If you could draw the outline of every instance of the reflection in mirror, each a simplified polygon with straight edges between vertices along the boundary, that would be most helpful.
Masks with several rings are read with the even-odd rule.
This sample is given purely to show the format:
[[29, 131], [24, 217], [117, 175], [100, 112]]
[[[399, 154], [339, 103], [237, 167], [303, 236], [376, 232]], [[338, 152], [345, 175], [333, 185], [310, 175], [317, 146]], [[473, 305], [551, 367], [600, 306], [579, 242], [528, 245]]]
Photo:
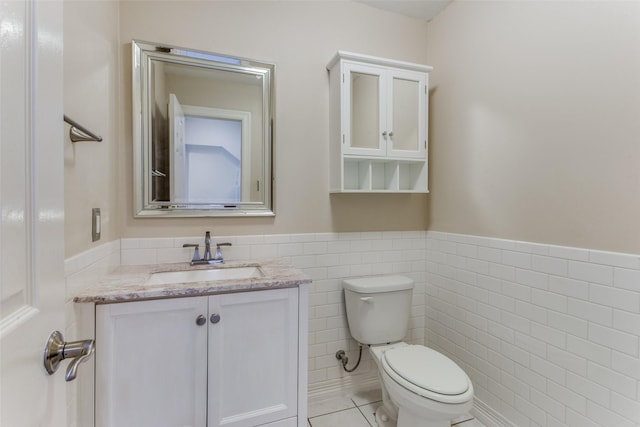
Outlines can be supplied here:
[[351, 146], [361, 148], [370, 148], [377, 149], [380, 143], [379, 128], [380, 119], [379, 114], [380, 97], [379, 92], [379, 76], [355, 72], [351, 72], [351, 113], [352, 139]]
[[238, 58], [134, 41], [133, 46], [134, 165], [135, 173], [136, 216], [206, 216], [273, 215], [271, 199], [271, 149], [272, 145], [274, 65]]
[[419, 82], [414, 80], [409, 80], [398, 78], [393, 78], [393, 143], [394, 149], [412, 151], [418, 151], [420, 142], [418, 135], [419, 127]]

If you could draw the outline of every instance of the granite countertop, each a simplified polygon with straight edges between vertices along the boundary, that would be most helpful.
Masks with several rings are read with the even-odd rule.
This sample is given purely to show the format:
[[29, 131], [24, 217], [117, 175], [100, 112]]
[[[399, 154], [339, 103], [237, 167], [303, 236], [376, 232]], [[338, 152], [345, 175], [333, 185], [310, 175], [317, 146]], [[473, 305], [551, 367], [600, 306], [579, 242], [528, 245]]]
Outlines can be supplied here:
[[[221, 265], [207, 265], [191, 266], [187, 263], [162, 264], [120, 267], [104, 277], [96, 283], [86, 287], [72, 299], [77, 303], [110, 303], [162, 298], [209, 295], [224, 293], [270, 289], [297, 287], [303, 284], [311, 283], [311, 279], [282, 259], [271, 259], [254, 262], [227, 262]], [[264, 276], [250, 278], [163, 284], [158, 285], [146, 283], [153, 273], [192, 270], [200, 270], [234, 268], [240, 267], [259, 267]]]

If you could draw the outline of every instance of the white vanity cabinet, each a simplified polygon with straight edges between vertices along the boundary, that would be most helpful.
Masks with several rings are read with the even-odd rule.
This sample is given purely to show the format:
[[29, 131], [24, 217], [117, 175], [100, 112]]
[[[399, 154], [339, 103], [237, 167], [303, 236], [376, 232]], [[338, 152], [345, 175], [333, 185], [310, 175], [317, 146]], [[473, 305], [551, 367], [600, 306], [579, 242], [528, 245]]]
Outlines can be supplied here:
[[300, 349], [302, 344], [306, 347], [306, 310], [302, 320], [299, 315], [300, 298], [305, 305], [306, 292], [297, 287], [182, 298], [175, 298], [96, 305], [96, 341], [99, 346], [96, 355], [96, 380], [95, 411], [96, 427], [181, 427], [185, 426], [202, 427], [251, 427], [258, 426], [287, 427], [306, 426], [306, 351]]
[[330, 77], [330, 192], [427, 192], [427, 126], [428, 104], [428, 73], [432, 68], [428, 66], [339, 51], [327, 67]]

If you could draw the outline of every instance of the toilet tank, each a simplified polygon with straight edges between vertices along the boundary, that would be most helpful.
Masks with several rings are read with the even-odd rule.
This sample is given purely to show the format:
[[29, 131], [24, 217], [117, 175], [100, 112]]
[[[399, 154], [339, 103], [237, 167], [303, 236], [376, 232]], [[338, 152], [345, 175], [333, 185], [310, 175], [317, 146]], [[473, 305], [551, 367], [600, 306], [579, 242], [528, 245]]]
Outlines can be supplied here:
[[381, 344], [400, 341], [406, 336], [409, 323], [412, 295], [414, 284], [412, 279], [402, 276], [375, 276], [371, 277], [349, 279], [343, 281], [346, 311], [350, 332], [353, 338], [361, 344]]

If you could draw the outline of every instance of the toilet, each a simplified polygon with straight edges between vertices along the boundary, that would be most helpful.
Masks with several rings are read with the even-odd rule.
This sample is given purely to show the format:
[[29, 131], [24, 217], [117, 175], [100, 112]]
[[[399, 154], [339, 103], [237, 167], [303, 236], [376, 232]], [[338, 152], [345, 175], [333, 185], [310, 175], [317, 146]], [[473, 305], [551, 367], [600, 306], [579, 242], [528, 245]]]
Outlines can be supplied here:
[[368, 345], [370, 353], [377, 364], [384, 404], [376, 410], [376, 422], [379, 427], [450, 427], [450, 421], [468, 412], [472, 406], [474, 393], [472, 384], [466, 373], [452, 360], [440, 353], [422, 345], [411, 345], [402, 341], [408, 330], [414, 280], [403, 276], [377, 276], [344, 280], [343, 285], [348, 323], [352, 337], [362, 345]]

